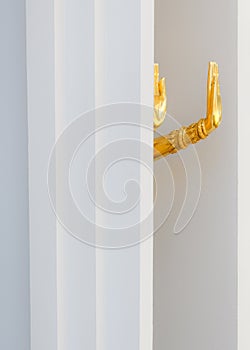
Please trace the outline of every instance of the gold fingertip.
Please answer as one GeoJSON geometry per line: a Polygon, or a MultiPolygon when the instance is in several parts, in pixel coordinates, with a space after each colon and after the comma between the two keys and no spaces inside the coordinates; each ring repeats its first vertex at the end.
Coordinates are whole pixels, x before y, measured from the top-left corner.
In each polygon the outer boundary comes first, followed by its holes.
{"type": "Polygon", "coordinates": [[[156,63],[154,65],[154,75],[160,76],[159,75],[159,65],[160,64],[156,63]]]}

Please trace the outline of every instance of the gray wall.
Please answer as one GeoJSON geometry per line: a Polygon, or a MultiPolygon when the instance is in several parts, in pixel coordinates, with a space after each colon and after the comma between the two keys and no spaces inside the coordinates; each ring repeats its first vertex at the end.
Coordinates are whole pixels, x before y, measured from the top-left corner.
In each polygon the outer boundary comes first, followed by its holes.
{"type": "MultiPolygon", "coordinates": [[[[223,99],[223,123],[219,129],[205,141],[196,146],[200,163],[202,176],[201,195],[198,206],[190,222],[178,236],[173,233],[173,228],[185,194],[185,177],[184,168],[177,154],[167,159],[174,178],[175,198],[169,218],[155,235],[154,244],[154,350],[204,350],[219,349],[236,350],[237,312],[236,301],[237,201],[237,40],[237,0],[208,1],[190,0],[156,0],[155,25],[155,60],[160,63],[161,75],[166,76],[169,106],[168,113],[177,119],[180,124],[187,125],[205,114],[206,106],[206,85],[207,63],[211,59],[219,62],[220,70],[221,91],[223,99]]],[[[170,177],[162,160],[155,163],[155,174],[159,189],[171,186],[170,177]]],[[[185,150],[185,164],[191,172],[191,185],[195,189],[196,168],[193,161],[192,150],[185,150]]],[[[167,191],[155,208],[155,224],[159,219],[159,213],[169,200],[167,191]]],[[[167,133],[174,126],[169,118],[160,130],[167,133]]]]}
{"type": "Polygon", "coordinates": [[[17,350],[29,350],[29,252],[28,229],[28,192],[27,129],[26,98],[25,26],[25,0],[5,0],[1,1],[0,10],[1,17],[0,21],[1,45],[0,65],[1,69],[0,90],[0,114],[1,118],[0,155],[1,166],[0,179],[0,202],[1,224],[0,230],[1,234],[0,255],[0,349],[17,350]]]}

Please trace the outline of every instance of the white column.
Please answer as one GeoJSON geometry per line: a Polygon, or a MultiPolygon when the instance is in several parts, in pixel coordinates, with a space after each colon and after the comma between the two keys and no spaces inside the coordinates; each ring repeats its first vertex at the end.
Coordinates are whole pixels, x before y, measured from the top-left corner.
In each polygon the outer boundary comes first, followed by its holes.
{"type": "MultiPolygon", "coordinates": [[[[64,155],[57,152],[52,162],[56,171],[52,180],[49,172],[49,184],[54,181],[57,221],[49,200],[47,185],[47,174],[50,151],[63,130],[71,130],[71,123],[84,113],[101,105],[122,102],[152,105],[153,83],[153,0],[147,0],[143,4],[138,0],[119,4],[115,1],[68,0],[40,1],[27,1],[27,60],[28,82],[30,210],[31,286],[31,330],[32,350],[105,349],[152,349],[152,238],[131,248],[111,250],[97,249],[91,245],[96,240],[83,242],[85,235],[92,239],[99,232],[94,225],[83,224],[81,228],[82,238],[65,224],[69,217],[60,217],[60,210],[70,209],[70,203],[63,190],[64,167],[68,151],[67,142],[64,155]]],[[[139,222],[147,214],[147,232],[153,227],[151,211],[153,187],[151,173],[140,164],[140,158],[144,157],[152,170],[152,147],[145,156],[140,145],[142,141],[152,145],[153,132],[139,126],[142,122],[150,128],[152,123],[151,115],[138,113],[135,120],[131,117],[119,120],[123,122],[133,121],[139,125],[135,128],[120,127],[120,136],[124,139],[131,137],[131,130],[138,144],[132,152],[138,159],[129,169],[125,161],[120,170],[125,178],[129,179],[132,170],[139,185],[143,186],[142,199],[133,214],[133,219],[139,222]]],[[[77,129],[77,137],[87,129],[94,131],[96,135],[91,139],[80,163],[78,176],[74,177],[73,189],[83,209],[87,210],[89,219],[102,225],[111,224],[117,220],[111,215],[108,222],[89,201],[85,179],[91,157],[96,157],[95,174],[101,164],[96,154],[96,146],[102,147],[109,138],[109,131],[101,136],[95,131],[100,121],[86,114],[83,118],[86,122],[77,129]]],[[[95,198],[99,199],[98,182],[104,176],[91,176],[98,184],[89,184],[95,198]]],[[[145,235],[144,225],[138,225],[134,235],[139,239],[145,235]]],[[[122,225],[126,224],[127,218],[125,214],[121,218],[122,225]]],[[[112,185],[110,189],[116,195],[112,185]]]]}
{"type": "MultiPolygon", "coordinates": [[[[115,184],[121,178],[137,182],[141,188],[142,193],[139,205],[133,210],[118,216],[116,212],[116,203],[112,207],[113,213],[108,214],[98,208],[96,210],[96,219],[98,227],[96,231],[97,239],[101,236],[105,242],[106,236],[110,234],[108,229],[103,233],[102,226],[115,227],[114,222],[119,222],[119,228],[123,229],[133,221],[142,221],[143,216],[148,214],[148,231],[153,229],[152,211],[149,215],[153,200],[153,179],[139,161],[143,158],[152,170],[152,148],[145,156],[145,148],[143,156],[140,143],[145,142],[152,146],[153,142],[152,121],[152,114],[143,113],[143,109],[136,114],[132,104],[144,104],[152,107],[153,97],[153,1],[149,0],[143,2],[133,0],[118,4],[116,0],[96,0],[95,5],[95,61],[96,65],[95,84],[96,107],[105,105],[108,113],[97,112],[96,123],[97,127],[125,121],[125,125],[108,127],[102,132],[96,135],[96,151],[114,144],[113,149],[121,147],[121,152],[118,156],[124,157],[124,148],[128,147],[127,157],[138,159],[132,165],[129,159],[122,162],[113,173],[113,181],[108,181],[104,183],[106,194],[102,194],[102,188],[96,187],[96,201],[108,206],[109,198],[117,198],[117,191],[122,192],[125,183],[121,184],[119,190],[115,184]],[[131,153],[129,141],[131,138],[139,142],[131,153]],[[143,124],[151,128],[149,132],[145,127],[132,127],[132,123],[143,124]],[[122,107],[111,105],[126,102],[127,106],[122,107]],[[121,117],[124,107],[128,111],[125,116],[121,117]],[[121,138],[123,143],[119,144],[121,138]]],[[[138,243],[143,235],[145,229],[142,225],[138,225],[133,232],[132,247],[123,247],[125,239],[121,239],[117,246],[110,245],[111,249],[97,249],[96,254],[96,284],[97,346],[98,350],[152,349],[152,284],[153,280],[152,271],[153,258],[152,251],[153,243],[151,237],[143,243],[138,243]]],[[[112,164],[114,154],[111,147],[111,154],[105,154],[104,158],[96,160],[96,182],[103,180],[102,169],[112,164]]],[[[114,229],[115,235],[122,235],[119,229],[114,229]]],[[[126,234],[131,236],[131,231],[128,227],[126,234]]],[[[128,197],[133,195],[128,191],[128,197]]]]}
{"type": "MultiPolygon", "coordinates": [[[[57,220],[49,199],[47,184],[47,174],[49,162],[49,157],[57,138],[70,122],[80,114],[94,107],[94,46],[93,29],[94,18],[92,1],[38,1],[27,1],[27,57],[28,91],[29,145],[30,238],[31,292],[31,344],[32,350],[46,349],[95,349],[95,249],[84,244],[70,235],[57,220]]],[[[64,201],[64,193],[60,193],[60,175],[61,165],[59,160],[57,164],[57,171],[54,181],[59,190],[58,197],[64,201]]]]}
{"type": "MultiPolygon", "coordinates": [[[[55,0],[55,108],[56,136],[59,137],[64,130],[69,130],[73,127],[69,124],[79,118],[87,111],[94,108],[94,88],[95,84],[94,77],[94,2],[90,0],[55,0]]],[[[71,226],[70,218],[67,227],[62,227],[66,223],[59,213],[61,223],[57,223],[57,267],[58,289],[57,297],[58,307],[58,350],[78,350],[87,349],[96,350],[95,321],[95,249],[79,240],[78,234],[71,226]]],[[[83,200],[83,207],[92,205],[87,199],[87,194],[82,185],[83,177],[82,170],[86,173],[89,159],[94,155],[94,139],[90,148],[84,148],[86,159],[81,157],[81,166],[78,174],[74,179],[73,187],[77,188],[83,200]]],[[[64,168],[60,159],[57,165],[57,179],[58,183],[57,194],[57,205],[64,207],[70,216],[70,204],[64,194],[65,187],[60,184],[62,172],[69,172],[69,168],[64,168]]],[[[82,225],[82,230],[94,235],[94,226],[89,227],[82,225]]],[[[87,116],[86,121],[90,129],[94,130],[94,121],[87,116]]],[[[94,208],[89,208],[90,219],[94,220],[94,208]]],[[[71,140],[65,142],[65,153],[69,149],[71,140]]],[[[84,136],[84,124],[81,122],[82,134],[84,136]]],[[[73,197],[75,194],[73,189],[73,197]]]]}

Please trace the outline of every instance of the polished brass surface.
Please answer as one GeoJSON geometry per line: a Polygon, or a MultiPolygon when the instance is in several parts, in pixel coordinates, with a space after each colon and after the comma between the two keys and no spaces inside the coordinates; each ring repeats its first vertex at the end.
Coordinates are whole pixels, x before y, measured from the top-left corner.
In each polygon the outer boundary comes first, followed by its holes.
{"type": "Polygon", "coordinates": [[[165,119],[167,109],[167,105],[166,88],[165,78],[162,78],[159,82],[159,65],[155,63],[154,68],[154,128],[158,127],[162,124],[165,119]]]}
{"type": "MultiPolygon", "coordinates": [[[[219,126],[221,122],[222,118],[222,108],[220,91],[219,80],[219,76],[218,65],[214,62],[210,62],[208,70],[207,89],[207,111],[206,118],[202,118],[197,122],[190,125],[188,127],[184,126],[177,130],[174,130],[167,135],[159,137],[154,140],[154,159],[158,159],[175,153],[187,147],[191,144],[194,144],[205,138],[219,126]]],[[[155,124],[153,125],[156,127],[159,125],[155,124]]]]}

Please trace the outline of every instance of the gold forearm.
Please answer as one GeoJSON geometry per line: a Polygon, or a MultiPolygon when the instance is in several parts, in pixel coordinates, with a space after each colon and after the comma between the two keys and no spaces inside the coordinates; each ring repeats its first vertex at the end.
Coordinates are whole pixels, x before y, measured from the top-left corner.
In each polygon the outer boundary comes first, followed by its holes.
{"type": "Polygon", "coordinates": [[[159,137],[154,140],[154,159],[158,159],[177,152],[180,150],[187,148],[190,144],[194,144],[207,137],[208,133],[205,126],[205,119],[201,119],[197,122],[192,124],[187,127],[182,127],[178,130],[174,130],[165,136],[159,137]]]}

